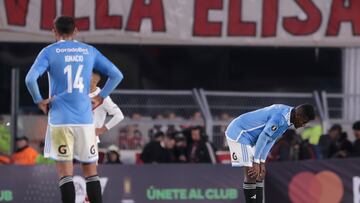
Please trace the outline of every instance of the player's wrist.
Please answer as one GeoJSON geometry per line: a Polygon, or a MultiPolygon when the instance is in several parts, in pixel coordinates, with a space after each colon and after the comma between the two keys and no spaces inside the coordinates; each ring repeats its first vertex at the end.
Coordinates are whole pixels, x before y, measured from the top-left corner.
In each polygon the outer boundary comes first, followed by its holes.
{"type": "Polygon", "coordinates": [[[260,164],[260,159],[254,159],[254,161],[253,162],[257,164],[260,164]]]}
{"type": "Polygon", "coordinates": [[[105,124],[102,128],[106,131],[110,130],[109,129],[109,127],[105,124]]]}

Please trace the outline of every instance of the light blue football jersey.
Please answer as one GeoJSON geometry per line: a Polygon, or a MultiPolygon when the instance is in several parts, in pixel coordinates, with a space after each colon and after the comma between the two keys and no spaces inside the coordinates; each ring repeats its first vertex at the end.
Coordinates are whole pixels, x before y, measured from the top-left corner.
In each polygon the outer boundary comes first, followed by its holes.
{"type": "Polygon", "coordinates": [[[290,119],[290,115],[293,108],[289,106],[280,104],[275,104],[270,106],[250,112],[243,114],[236,118],[231,122],[227,128],[225,133],[228,139],[232,140],[245,145],[255,146],[254,162],[259,162],[260,160],[264,162],[271,148],[278,138],[291,126],[290,119]]]}
{"type": "Polygon", "coordinates": [[[89,45],[74,40],[68,41],[61,40],[46,47],[40,52],[26,77],[25,81],[28,89],[35,103],[39,103],[43,100],[37,83],[37,79],[46,72],[48,73],[49,85],[50,91],[49,92],[51,99],[49,115],[49,124],[54,125],[81,125],[93,123],[91,101],[88,95],[90,90],[90,82],[93,70],[94,69],[109,77],[99,96],[103,98],[107,97],[116,87],[124,77],[119,69],[95,48],[89,45]]]}

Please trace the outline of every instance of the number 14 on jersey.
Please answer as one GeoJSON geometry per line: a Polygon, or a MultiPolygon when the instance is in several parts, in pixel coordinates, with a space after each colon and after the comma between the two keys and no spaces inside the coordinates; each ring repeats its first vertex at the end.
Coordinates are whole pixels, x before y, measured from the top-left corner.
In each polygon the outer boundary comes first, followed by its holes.
{"type": "Polygon", "coordinates": [[[81,63],[78,67],[76,73],[75,78],[73,81],[72,72],[72,65],[67,65],[64,70],[64,74],[67,74],[67,82],[68,86],[67,91],[68,93],[72,93],[73,91],[73,89],[79,89],[79,92],[82,93],[84,88],[83,79],[83,77],[81,77],[81,73],[83,68],[83,66],[81,63]]]}

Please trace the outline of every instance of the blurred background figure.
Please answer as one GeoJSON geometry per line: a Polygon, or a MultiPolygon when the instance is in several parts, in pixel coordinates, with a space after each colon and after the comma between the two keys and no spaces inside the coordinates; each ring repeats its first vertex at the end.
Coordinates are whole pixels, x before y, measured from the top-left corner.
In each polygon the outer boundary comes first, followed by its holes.
{"type": "Polygon", "coordinates": [[[320,157],[321,155],[320,147],[318,145],[320,138],[323,133],[323,128],[321,124],[321,120],[319,116],[317,115],[315,118],[315,120],[309,123],[308,127],[307,127],[302,131],[301,135],[301,139],[304,140],[308,140],[308,143],[311,144],[315,151],[317,157],[320,157]]]}
{"type": "Polygon", "coordinates": [[[17,138],[16,139],[16,148],[15,152],[11,157],[11,162],[18,165],[32,165],[36,164],[36,158],[37,158],[39,154],[33,147],[29,146],[29,141],[27,137],[26,136],[22,136],[17,138]]]}
{"type": "Polygon", "coordinates": [[[187,141],[183,133],[177,133],[175,136],[175,154],[178,163],[184,163],[188,162],[187,151],[187,141]]]}
{"type": "Polygon", "coordinates": [[[165,134],[163,132],[159,132],[155,134],[155,140],[151,141],[147,144],[145,146],[140,156],[140,159],[145,163],[167,163],[171,162],[171,157],[169,152],[166,148],[166,145],[171,145],[171,143],[167,143],[167,138],[165,138],[165,134]]]}
{"type": "Polygon", "coordinates": [[[348,139],[348,137],[346,132],[342,132],[339,137],[336,143],[337,150],[335,156],[334,154],[333,158],[345,158],[351,155],[351,154],[353,150],[352,148],[353,148],[352,144],[348,139]]]}
{"type": "Polygon", "coordinates": [[[291,129],[289,129],[284,133],[283,137],[279,139],[279,140],[274,146],[269,155],[268,159],[272,161],[290,161],[299,160],[300,146],[300,140],[298,135],[297,135],[295,130],[291,129]]]}
{"type": "Polygon", "coordinates": [[[118,147],[114,145],[110,145],[107,149],[106,157],[106,161],[105,164],[122,164],[121,160],[120,159],[120,152],[118,147]]]}
{"type": "Polygon", "coordinates": [[[351,156],[358,157],[360,157],[360,121],[358,121],[354,123],[352,127],[355,138],[355,141],[353,145],[353,151],[351,156]]]}
{"type": "MultiPolygon", "coordinates": [[[[166,132],[167,129],[166,126],[159,124],[154,125],[151,129],[150,128],[148,134],[150,142],[151,140],[152,142],[155,138],[155,134],[159,132],[164,132],[162,133],[166,132]]],[[[153,121],[158,122],[165,121],[165,120],[162,114],[158,114],[152,118],[155,120],[153,121]]]]}
{"type": "Polygon", "coordinates": [[[190,163],[216,163],[216,160],[215,151],[211,144],[207,141],[206,137],[205,137],[203,128],[199,126],[190,129],[190,137],[189,142],[187,146],[187,156],[190,163]]]}
{"type": "Polygon", "coordinates": [[[322,135],[319,141],[319,145],[321,153],[321,157],[324,159],[330,158],[336,155],[338,151],[338,147],[337,142],[340,138],[341,137],[342,129],[341,125],[337,124],[334,124],[330,129],[328,133],[329,134],[322,135]]]}
{"type": "Polygon", "coordinates": [[[9,128],[6,124],[3,117],[1,115],[0,117],[0,153],[9,154],[10,154],[10,150],[11,136],[9,128]]]}

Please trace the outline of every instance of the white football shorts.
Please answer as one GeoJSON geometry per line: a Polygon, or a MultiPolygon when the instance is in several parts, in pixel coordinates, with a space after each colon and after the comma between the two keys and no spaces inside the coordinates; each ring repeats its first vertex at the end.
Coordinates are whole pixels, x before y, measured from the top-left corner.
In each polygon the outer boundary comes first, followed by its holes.
{"type": "Polygon", "coordinates": [[[44,154],[45,157],[53,159],[57,161],[71,161],[75,159],[83,163],[92,163],[98,161],[98,148],[94,125],[86,125],[72,126],[58,125],[60,126],[48,125],[45,141],[44,154]]]}
{"type": "Polygon", "coordinates": [[[227,137],[227,142],[230,150],[231,162],[232,166],[235,167],[241,167],[243,166],[252,167],[254,159],[254,157],[255,147],[253,147],[249,145],[245,145],[229,139],[227,137]]]}

